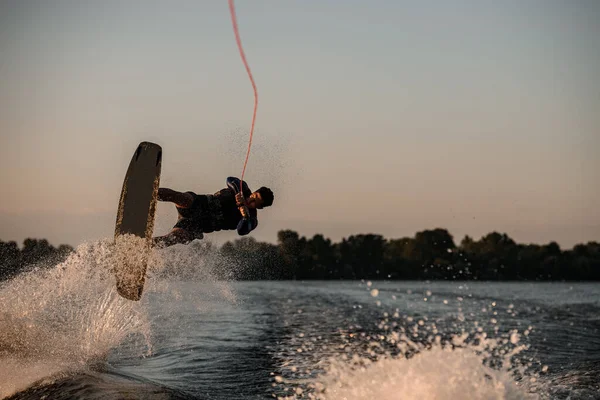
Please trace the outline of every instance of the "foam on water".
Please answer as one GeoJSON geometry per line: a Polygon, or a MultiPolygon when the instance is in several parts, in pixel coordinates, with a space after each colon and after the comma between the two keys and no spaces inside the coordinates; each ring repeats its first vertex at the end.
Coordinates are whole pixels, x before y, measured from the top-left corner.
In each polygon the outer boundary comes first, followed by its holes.
{"type": "MultiPolygon", "coordinates": [[[[288,348],[281,351],[281,368],[274,376],[273,388],[279,399],[363,400],[370,399],[440,400],[499,399],[539,399],[545,396],[543,380],[548,368],[537,363],[527,351],[529,347],[522,339],[527,337],[533,328],[529,326],[521,331],[510,327],[504,331],[493,317],[486,323],[475,321],[467,322],[460,306],[455,319],[446,317],[431,319],[399,314],[398,309],[393,313],[381,312],[381,318],[375,318],[375,329],[355,325],[340,329],[336,338],[300,333],[284,345],[288,348]]],[[[371,297],[378,297],[379,291],[368,286],[371,297]]],[[[510,305],[509,316],[515,310],[510,305]]]]}
{"type": "Polygon", "coordinates": [[[112,245],[109,241],[82,244],[64,263],[48,268],[39,268],[22,274],[0,286],[0,303],[2,307],[0,314],[0,396],[6,396],[29,385],[35,381],[63,371],[72,371],[104,360],[111,349],[128,339],[142,351],[149,351],[150,335],[146,301],[132,302],[124,299],[116,293],[114,276],[111,271],[114,264],[112,245]]]}
{"type": "MultiPolygon", "coordinates": [[[[305,398],[326,400],[335,399],[354,400],[377,399],[388,400],[401,398],[409,400],[466,399],[537,399],[535,379],[530,376],[526,380],[516,378],[519,368],[513,366],[510,360],[526,347],[518,345],[511,350],[502,350],[500,360],[493,354],[506,343],[480,336],[477,344],[465,344],[466,335],[451,337],[451,343],[443,344],[438,337],[433,343],[415,343],[402,335],[398,343],[399,353],[386,351],[381,354],[381,343],[363,337],[360,341],[369,341],[365,349],[359,350],[357,345],[342,344],[326,350],[321,346],[319,353],[335,353],[330,358],[320,360],[314,367],[322,371],[308,380],[288,379],[276,375],[274,385],[280,385],[288,394],[278,399],[296,399],[305,398]],[[488,361],[495,357],[493,364],[488,361]]],[[[310,370],[299,371],[292,361],[286,368],[293,373],[304,372],[310,374],[310,370]]],[[[388,341],[389,337],[381,340],[388,341]]]]}
{"type": "Polygon", "coordinates": [[[481,357],[469,349],[457,349],[453,350],[437,347],[421,352],[410,358],[385,358],[372,363],[362,359],[356,359],[349,363],[338,361],[332,363],[325,374],[320,377],[314,385],[318,392],[311,398],[330,399],[414,399],[424,400],[445,399],[522,399],[530,397],[513,379],[506,371],[499,371],[483,365],[481,357]]]}

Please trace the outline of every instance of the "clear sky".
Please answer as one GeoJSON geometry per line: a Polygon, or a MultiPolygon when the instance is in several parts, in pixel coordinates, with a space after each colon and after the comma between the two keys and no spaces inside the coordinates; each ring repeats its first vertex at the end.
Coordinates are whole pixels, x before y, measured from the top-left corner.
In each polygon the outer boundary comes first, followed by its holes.
{"type": "MultiPolygon", "coordinates": [[[[261,212],[255,238],[275,242],[277,230],[290,228],[307,237],[319,232],[336,241],[356,233],[378,233],[390,238],[413,236],[416,231],[438,227],[448,228],[458,243],[466,233],[476,238],[493,230],[505,232],[519,242],[546,243],[554,239],[565,248],[600,237],[600,2],[593,0],[472,1],[238,0],[236,6],[243,44],[260,92],[255,138],[245,178],[253,189],[265,184],[275,190],[275,206],[261,212]]],[[[236,48],[226,1],[162,1],[2,0],[0,10],[0,239],[21,241],[27,237],[46,238],[57,246],[112,236],[121,186],[131,155],[140,141],[153,141],[163,146],[162,186],[210,194],[224,187],[226,176],[241,174],[253,104],[252,90],[236,48]]],[[[165,234],[177,219],[173,205],[160,204],[155,234],[165,234]]],[[[236,238],[234,231],[212,235],[218,241],[236,238]]]]}

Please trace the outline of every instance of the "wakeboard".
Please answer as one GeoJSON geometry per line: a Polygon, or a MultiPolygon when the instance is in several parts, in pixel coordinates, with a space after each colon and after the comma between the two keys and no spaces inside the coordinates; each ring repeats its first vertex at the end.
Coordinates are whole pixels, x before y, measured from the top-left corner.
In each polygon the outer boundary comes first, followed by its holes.
{"type": "Polygon", "coordinates": [[[151,247],[161,168],[162,156],[161,146],[150,142],[141,142],[137,148],[131,160],[123,183],[117,215],[115,231],[115,252],[116,256],[114,268],[116,279],[116,289],[121,296],[129,300],[137,301],[141,298],[144,286],[147,266],[151,247]]]}

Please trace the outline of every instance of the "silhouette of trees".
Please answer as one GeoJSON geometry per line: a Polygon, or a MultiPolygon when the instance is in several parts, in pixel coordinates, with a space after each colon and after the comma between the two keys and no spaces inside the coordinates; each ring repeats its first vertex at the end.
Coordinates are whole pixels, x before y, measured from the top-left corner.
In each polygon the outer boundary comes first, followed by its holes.
{"type": "Polygon", "coordinates": [[[0,279],[4,279],[9,278],[17,274],[21,267],[22,263],[22,258],[21,253],[16,242],[12,241],[8,242],[4,242],[0,241],[0,279]]]}
{"type": "MultiPolygon", "coordinates": [[[[260,242],[249,235],[226,243],[219,248],[208,242],[196,247],[199,257],[211,257],[211,262],[222,263],[228,268],[215,268],[223,273],[220,279],[248,280],[329,280],[333,279],[448,280],[600,280],[600,242],[591,242],[576,245],[570,250],[561,250],[558,244],[553,242],[544,245],[530,244],[518,244],[506,234],[495,232],[490,233],[476,240],[466,235],[457,246],[453,237],[445,228],[419,231],[411,238],[387,239],[377,234],[362,234],[352,235],[336,243],[320,234],[307,238],[292,230],[281,230],[277,236],[277,244],[260,242]]],[[[26,239],[21,250],[15,242],[0,242],[0,279],[8,279],[29,266],[40,265],[53,265],[65,259],[73,248],[64,244],[55,249],[47,240],[26,239]]],[[[173,269],[181,273],[181,265],[172,265],[173,269]]]]}
{"type": "Polygon", "coordinates": [[[329,279],[460,280],[600,280],[600,244],[595,242],[577,245],[571,250],[564,251],[554,242],[545,245],[527,244],[518,244],[506,234],[495,232],[490,233],[477,240],[466,235],[457,247],[452,236],[446,229],[438,228],[417,232],[413,238],[388,239],[376,234],[361,234],[349,236],[336,243],[319,234],[308,239],[291,230],[279,231],[277,246],[243,238],[223,245],[221,254],[233,257],[244,265],[235,278],[242,279],[272,279],[325,280],[329,279]]]}
{"type": "Polygon", "coordinates": [[[63,261],[74,249],[70,246],[63,244],[56,248],[48,243],[47,239],[34,239],[28,238],[24,240],[22,249],[20,249],[15,241],[6,242],[0,241],[0,280],[11,278],[24,270],[38,266],[50,266],[63,261]]]}
{"type": "Polygon", "coordinates": [[[283,279],[282,265],[276,245],[256,241],[253,237],[244,237],[232,242],[228,242],[223,245],[219,251],[220,261],[235,265],[229,279],[243,280],[283,279]]]}
{"type": "Polygon", "coordinates": [[[339,275],[334,275],[334,270],[337,270],[338,263],[338,259],[336,255],[336,249],[331,240],[326,238],[322,234],[317,234],[307,241],[305,249],[306,259],[306,264],[305,273],[312,279],[322,280],[335,278],[339,278],[339,275]]]}
{"type": "Polygon", "coordinates": [[[300,238],[298,233],[290,230],[284,230],[279,232],[278,233],[278,254],[282,262],[281,275],[290,279],[298,279],[296,278],[306,279],[304,276],[299,276],[299,272],[307,261],[302,258],[307,246],[305,238],[300,238]]]}

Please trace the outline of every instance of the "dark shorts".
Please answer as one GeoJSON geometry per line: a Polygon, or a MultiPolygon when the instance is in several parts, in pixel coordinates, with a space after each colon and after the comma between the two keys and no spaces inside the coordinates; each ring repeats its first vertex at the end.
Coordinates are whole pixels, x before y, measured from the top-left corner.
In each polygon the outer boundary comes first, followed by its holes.
{"type": "Polygon", "coordinates": [[[188,192],[194,196],[194,200],[192,204],[189,208],[181,208],[177,207],[179,218],[174,228],[184,229],[195,238],[199,239],[203,238],[203,233],[213,232],[215,229],[215,215],[217,211],[214,196],[210,195],[197,195],[192,192],[188,192]]]}

